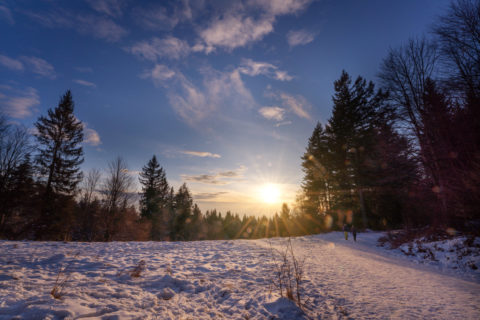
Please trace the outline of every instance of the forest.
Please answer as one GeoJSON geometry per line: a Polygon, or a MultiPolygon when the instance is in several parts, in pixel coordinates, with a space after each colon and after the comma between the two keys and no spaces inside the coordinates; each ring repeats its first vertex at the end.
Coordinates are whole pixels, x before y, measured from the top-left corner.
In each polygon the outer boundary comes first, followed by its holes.
{"type": "Polygon", "coordinates": [[[480,2],[458,1],[452,3],[448,11],[434,22],[430,34],[406,40],[400,47],[392,48],[380,64],[377,82],[339,70],[340,76],[334,83],[331,117],[324,123],[318,122],[306,144],[306,153],[297,155],[302,158],[303,182],[294,205],[283,204],[279,213],[271,217],[243,216],[230,212],[222,213],[212,210],[201,212],[185,183],[176,190],[167,181],[165,171],[155,156],[148,155],[139,177],[141,192],[132,192],[133,178],[122,156],[111,160],[104,172],[94,169],[85,173],[80,169],[85,156],[82,147],[84,125],[75,115],[73,94],[68,90],[63,94],[57,106],[38,118],[33,129],[24,128],[5,116],[0,117],[0,238],[16,239],[80,241],[147,240],[163,241],[252,238],[301,235],[338,230],[346,223],[361,229],[385,230],[428,226],[437,230],[457,230],[479,234],[480,209],[480,2]]]}

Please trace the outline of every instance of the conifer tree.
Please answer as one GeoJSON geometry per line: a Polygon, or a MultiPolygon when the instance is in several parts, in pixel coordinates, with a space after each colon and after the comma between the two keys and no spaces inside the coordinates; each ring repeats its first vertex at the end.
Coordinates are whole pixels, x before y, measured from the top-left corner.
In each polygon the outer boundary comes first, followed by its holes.
{"type": "Polygon", "coordinates": [[[382,91],[376,91],[373,84],[360,77],[353,82],[347,73],[343,72],[339,80],[335,81],[335,93],[333,97],[334,104],[332,114],[325,129],[318,123],[309,140],[306,153],[302,157],[302,164],[305,175],[303,185],[304,194],[299,197],[300,206],[304,215],[303,219],[317,221],[320,225],[331,226],[333,221],[323,221],[329,213],[341,226],[344,222],[358,224],[356,216],[360,215],[363,226],[367,227],[367,216],[374,219],[368,225],[378,227],[384,227],[379,221],[398,225],[401,220],[402,209],[401,200],[406,201],[407,186],[415,177],[416,171],[415,164],[409,156],[410,144],[396,133],[392,126],[393,111],[384,103],[386,96],[382,91]],[[386,213],[381,211],[388,208],[393,209],[386,213]]]}
{"type": "Polygon", "coordinates": [[[187,231],[186,224],[191,222],[192,208],[193,204],[193,200],[189,190],[185,182],[178,190],[175,196],[175,211],[173,231],[173,240],[189,240],[189,235],[187,231]]]}
{"type": "Polygon", "coordinates": [[[330,184],[329,177],[328,142],[325,131],[320,123],[317,123],[311,136],[309,139],[307,149],[305,153],[302,157],[302,165],[305,175],[303,181],[302,188],[305,194],[305,198],[302,204],[302,208],[305,213],[312,217],[329,210],[329,194],[330,184]]]}
{"type": "MultiPolygon", "coordinates": [[[[59,228],[65,231],[67,226],[70,222],[61,218],[67,218],[65,213],[61,216],[59,203],[55,203],[61,198],[66,199],[70,199],[82,178],[82,174],[79,167],[83,160],[83,150],[81,144],[83,140],[83,124],[74,116],[74,104],[71,93],[68,89],[65,94],[62,96],[58,105],[55,109],[49,109],[47,117],[41,116],[35,124],[38,133],[35,134],[38,146],[38,155],[36,159],[38,170],[45,183],[44,202],[41,214],[41,224],[49,229],[50,236],[54,237],[58,236],[59,228]]],[[[43,227],[41,227],[39,236],[43,237],[47,236],[43,227]]]]}
{"type": "Polygon", "coordinates": [[[160,240],[164,235],[167,222],[169,206],[169,195],[170,189],[166,177],[165,172],[158,162],[155,155],[149,161],[146,166],[143,167],[139,179],[142,186],[142,191],[140,203],[141,207],[141,217],[150,220],[152,224],[152,239],[156,240],[160,240]]]}
{"type": "Polygon", "coordinates": [[[335,202],[336,209],[355,211],[359,209],[362,216],[363,227],[367,227],[367,211],[364,190],[369,187],[371,177],[367,175],[366,165],[369,161],[374,142],[374,123],[379,108],[386,96],[380,91],[375,93],[373,82],[368,82],[359,76],[353,84],[350,76],[343,70],[341,77],[334,82],[335,92],[333,99],[334,107],[326,131],[328,138],[328,147],[332,154],[332,179],[336,189],[335,202]]]}

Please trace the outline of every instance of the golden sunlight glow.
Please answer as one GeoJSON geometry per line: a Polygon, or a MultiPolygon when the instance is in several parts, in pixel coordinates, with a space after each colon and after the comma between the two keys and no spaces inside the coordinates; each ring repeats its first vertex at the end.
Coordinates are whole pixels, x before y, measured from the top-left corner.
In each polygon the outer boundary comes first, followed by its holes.
{"type": "Polygon", "coordinates": [[[279,203],[280,201],[280,189],[278,185],[270,183],[268,184],[263,185],[260,191],[261,192],[260,196],[263,202],[270,204],[279,203]]]}

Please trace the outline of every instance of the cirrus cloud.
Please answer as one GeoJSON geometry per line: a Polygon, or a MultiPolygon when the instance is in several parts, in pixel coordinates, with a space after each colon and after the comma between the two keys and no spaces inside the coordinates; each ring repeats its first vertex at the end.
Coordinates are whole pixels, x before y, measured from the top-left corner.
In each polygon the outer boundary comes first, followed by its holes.
{"type": "Polygon", "coordinates": [[[204,184],[219,185],[225,185],[233,183],[236,179],[236,181],[244,177],[244,173],[247,169],[247,166],[242,165],[236,169],[232,170],[224,171],[219,171],[215,173],[204,174],[196,175],[181,175],[182,179],[187,181],[200,183],[204,184]]]}
{"type": "Polygon", "coordinates": [[[113,17],[121,17],[123,14],[123,10],[126,4],[124,0],[86,0],[89,5],[96,11],[113,17]]]}
{"type": "Polygon", "coordinates": [[[96,84],[95,83],[80,79],[75,79],[72,81],[80,85],[84,86],[91,87],[95,88],[96,86],[96,84]]]}
{"type": "Polygon", "coordinates": [[[26,118],[32,115],[36,110],[35,108],[40,104],[40,99],[37,90],[31,87],[29,87],[22,89],[16,89],[9,86],[0,86],[0,109],[7,115],[13,118],[21,119],[26,118]]]}
{"type": "Polygon", "coordinates": [[[294,30],[287,32],[287,40],[288,44],[292,47],[300,45],[305,45],[311,42],[315,39],[315,35],[311,32],[306,30],[302,30],[292,31],[294,30]]]}
{"type": "Polygon", "coordinates": [[[155,37],[148,41],[142,41],[137,43],[131,47],[126,49],[129,52],[139,57],[152,61],[156,61],[161,58],[179,59],[188,55],[190,51],[190,47],[187,42],[178,38],[171,36],[169,36],[161,39],[155,37]]]}
{"type": "Polygon", "coordinates": [[[153,69],[144,71],[145,72],[139,76],[144,79],[149,78],[153,80],[156,85],[161,85],[165,81],[170,79],[174,77],[176,74],[173,70],[169,69],[166,65],[156,64],[153,69]]]}
{"type": "Polygon", "coordinates": [[[284,109],[277,106],[271,106],[269,107],[263,107],[259,109],[259,113],[265,118],[271,120],[282,121],[284,118],[285,111],[284,109]]]}
{"type": "Polygon", "coordinates": [[[24,66],[22,62],[16,59],[14,59],[4,55],[0,55],[0,65],[2,65],[7,68],[12,70],[19,71],[24,70],[24,66]]]}
{"type": "Polygon", "coordinates": [[[242,73],[251,76],[264,75],[277,80],[284,81],[289,81],[293,79],[293,77],[289,75],[286,71],[279,70],[278,67],[270,63],[264,62],[257,62],[250,59],[243,59],[241,64],[238,70],[242,73]]]}
{"type": "Polygon", "coordinates": [[[199,157],[219,158],[221,158],[221,155],[209,152],[194,151],[184,150],[186,151],[181,151],[181,153],[188,155],[199,157]]]}
{"type": "Polygon", "coordinates": [[[75,14],[69,11],[61,9],[51,9],[53,10],[43,12],[29,11],[24,12],[28,17],[40,24],[48,28],[73,29],[82,34],[91,35],[96,38],[103,39],[109,42],[116,42],[128,34],[128,31],[116,23],[111,19],[103,16],[84,14],[75,14]]]}
{"type": "Polygon", "coordinates": [[[199,42],[196,46],[197,51],[203,51],[208,53],[214,50],[218,47],[231,51],[236,48],[245,46],[263,39],[267,35],[273,32],[275,23],[277,16],[293,14],[305,9],[311,2],[311,0],[250,0],[243,2],[236,2],[212,19],[205,28],[199,30],[199,42]]]}

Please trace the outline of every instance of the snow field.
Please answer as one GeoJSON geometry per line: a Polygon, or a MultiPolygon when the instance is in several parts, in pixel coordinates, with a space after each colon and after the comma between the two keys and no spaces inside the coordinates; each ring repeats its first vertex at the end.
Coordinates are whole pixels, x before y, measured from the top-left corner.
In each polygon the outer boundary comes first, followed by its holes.
{"type": "Polygon", "coordinates": [[[25,242],[0,241],[0,319],[77,319],[88,318],[113,319],[373,319],[480,319],[480,280],[474,273],[469,277],[464,273],[446,271],[435,266],[416,263],[399,251],[392,251],[377,247],[375,242],[382,233],[359,233],[357,242],[343,240],[343,233],[333,233],[291,239],[297,258],[306,260],[303,299],[306,303],[303,311],[290,301],[281,297],[271,283],[273,276],[273,264],[270,247],[281,249],[285,244],[285,239],[185,242],[121,242],[99,243],[25,242]],[[58,278],[67,280],[58,300],[50,294],[61,269],[65,269],[58,278]],[[138,277],[132,277],[131,273],[143,260],[145,264],[138,277]]]}

